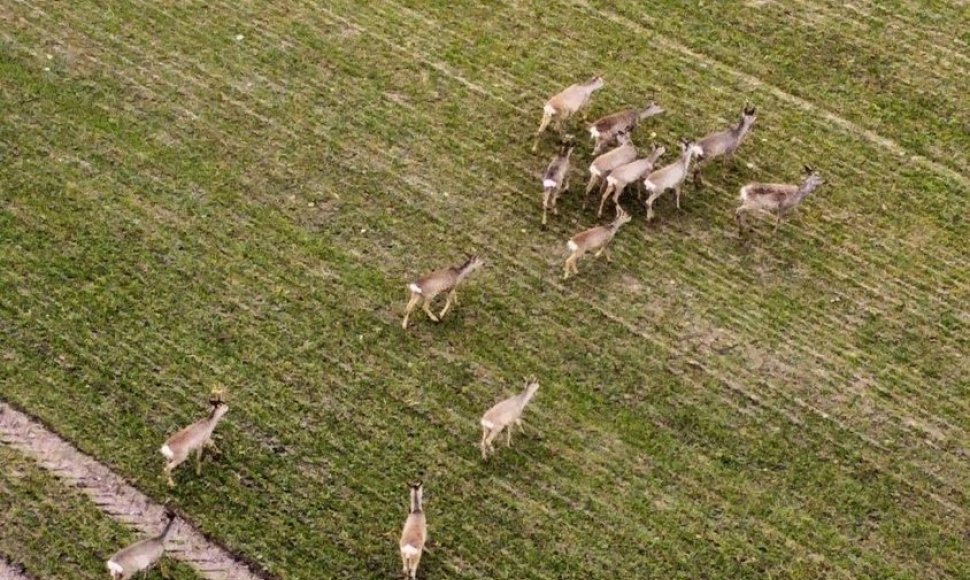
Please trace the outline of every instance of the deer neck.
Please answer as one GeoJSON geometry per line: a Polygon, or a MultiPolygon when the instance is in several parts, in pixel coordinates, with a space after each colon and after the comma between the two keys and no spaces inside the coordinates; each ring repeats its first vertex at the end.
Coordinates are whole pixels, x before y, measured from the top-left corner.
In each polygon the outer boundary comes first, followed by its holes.
{"type": "Polygon", "coordinates": [[[423,512],[422,502],[420,494],[417,490],[412,490],[411,494],[411,498],[410,513],[419,513],[423,512]]]}
{"type": "Polygon", "coordinates": [[[819,185],[806,182],[802,184],[796,192],[795,197],[796,202],[800,202],[816,190],[819,185]]]}

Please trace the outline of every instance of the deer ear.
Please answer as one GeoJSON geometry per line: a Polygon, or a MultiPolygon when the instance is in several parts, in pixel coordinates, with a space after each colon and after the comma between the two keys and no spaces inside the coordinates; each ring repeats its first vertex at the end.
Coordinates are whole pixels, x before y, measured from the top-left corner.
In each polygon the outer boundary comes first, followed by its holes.
{"type": "Polygon", "coordinates": [[[810,174],[814,172],[814,170],[811,166],[807,165],[804,165],[803,168],[806,173],[810,174]]]}

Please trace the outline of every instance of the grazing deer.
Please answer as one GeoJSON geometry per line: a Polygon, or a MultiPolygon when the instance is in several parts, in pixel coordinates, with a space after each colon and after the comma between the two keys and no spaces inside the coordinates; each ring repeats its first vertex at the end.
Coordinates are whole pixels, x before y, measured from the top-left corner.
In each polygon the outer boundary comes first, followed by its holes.
{"type": "Polygon", "coordinates": [[[575,144],[571,139],[562,144],[560,152],[549,164],[543,178],[543,211],[542,224],[546,225],[548,209],[552,209],[553,213],[559,215],[556,206],[559,195],[569,188],[569,182],[570,156],[575,144]]]}
{"type": "Polygon", "coordinates": [[[506,427],[507,445],[511,446],[511,437],[513,425],[523,430],[521,416],[524,410],[535,394],[539,387],[539,382],[533,379],[528,381],[525,390],[521,393],[500,402],[489,409],[483,416],[480,423],[483,429],[483,433],[480,445],[483,459],[487,459],[489,450],[494,452],[493,441],[506,427]]]}
{"type": "Polygon", "coordinates": [[[573,84],[549,99],[545,104],[543,110],[543,116],[535,136],[535,141],[532,149],[533,153],[537,150],[540,135],[545,131],[551,121],[555,120],[557,132],[561,132],[562,123],[571,116],[587,105],[593,93],[604,86],[604,82],[601,77],[597,76],[582,84],[573,84]]]}
{"type": "Polygon", "coordinates": [[[676,161],[664,167],[649,174],[644,180],[644,186],[650,195],[646,201],[648,222],[653,219],[653,211],[652,206],[655,200],[665,191],[669,189],[675,190],[677,208],[680,209],[680,194],[682,185],[689,171],[690,165],[695,156],[699,156],[703,154],[701,149],[696,143],[681,139],[681,157],[676,161]]]}
{"type": "Polygon", "coordinates": [[[170,437],[160,449],[160,451],[167,461],[163,471],[169,486],[174,488],[175,484],[172,478],[172,472],[175,468],[186,460],[191,452],[195,450],[197,459],[196,474],[200,474],[203,450],[205,446],[216,447],[211,440],[213,431],[219,422],[230,408],[221,398],[217,397],[210,400],[212,408],[209,416],[190,425],[170,437]]]}
{"type": "Polygon", "coordinates": [[[403,574],[413,580],[416,576],[418,567],[427,538],[427,525],[425,515],[423,511],[422,500],[423,487],[421,481],[410,485],[410,511],[404,525],[399,545],[403,564],[403,574]]]}
{"type": "Polygon", "coordinates": [[[599,185],[603,183],[606,176],[614,169],[636,159],[637,149],[631,140],[629,131],[618,133],[617,139],[620,145],[609,151],[598,156],[589,167],[590,178],[586,188],[583,209],[587,205],[589,194],[599,185]]]}
{"type": "Polygon", "coordinates": [[[657,160],[665,153],[666,149],[662,146],[655,146],[649,157],[637,160],[621,166],[614,169],[606,179],[607,187],[602,195],[597,217],[601,217],[605,203],[612,193],[615,206],[619,208],[619,199],[625,189],[630,183],[634,183],[648,173],[652,171],[657,160]]]}
{"type": "Polygon", "coordinates": [[[666,111],[655,102],[651,102],[647,107],[641,110],[629,109],[617,112],[599,119],[589,126],[589,132],[591,137],[595,142],[593,154],[598,155],[604,148],[610,144],[622,133],[632,133],[639,121],[664,113],[666,111]]]}
{"type": "Polygon", "coordinates": [[[757,183],[750,183],[741,188],[740,193],[741,206],[736,210],[736,218],[739,229],[739,235],[743,233],[746,226],[746,213],[752,211],[762,211],[768,213],[774,213],[776,217],[775,232],[780,225],[784,214],[798,206],[804,199],[822,185],[824,181],[818,172],[809,166],[804,166],[806,176],[801,185],[787,184],[757,183]]]}
{"type": "Polygon", "coordinates": [[[175,513],[169,512],[169,520],[161,534],[157,536],[136,542],[114,554],[106,563],[112,580],[127,580],[140,571],[146,574],[148,569],[163,555],[165,542],[173,529],[176,518],[175,513]]]}
{"type": "Polygon", "coordinates": [[[402,324],[402,328],[407,329],[410,314],[419,304],[423,305],[423,309],[432,321],[439,322],[453,303],[457,304],[456,290],[458,285],[470,274],[482,266],[484,262],[478,256],[470,256],[461,266],[446,268],[432,272],[413,283],[409,284],[410,299],[406,307],[406,312],[402,324]],[[431,304],[438,295],[446,291],[448,292],[446,304],[437,316],[430,309],[431,304]]]}
{"type": "Polygon", "coordinates": [[[587,251],[597,250],[594,257],[598,257],[605,252],[607,261],[611,261],[608,250],[609,244],[621,226],[629,222],[632,218],[624,211],[622,207],[618,205],[616,217],[613,222],[607,225],[594,227],[578,234],[567,242],[567,247],[571,253],[565,262],[563,279],[568,279],[570,273],[578,274],[576,263],[587,251]]]}
{"type": "Polygon", "coordinates": [[[746,107],[742,111],[738,125],[706,136],[697,143],[702,150],[701,157],[702,161],[697,163],[693,178],[696,185],[700,183],[700,173],[703,166],[714,158],[721,157],[725,164],[730,160],[742,142],[751,130],[757,118],[755,107],[746,107]]]}

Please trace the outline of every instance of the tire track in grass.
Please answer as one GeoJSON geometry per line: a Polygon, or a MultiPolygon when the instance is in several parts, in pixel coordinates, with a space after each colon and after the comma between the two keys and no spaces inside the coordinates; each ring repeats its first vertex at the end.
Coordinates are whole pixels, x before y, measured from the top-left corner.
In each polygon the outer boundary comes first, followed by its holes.
{"type": "MultiPolygon", "coordinates": [[[[38,422],[0,400],[0,442],[27,456],[70,486],[81,490],[108,516],[146,535],[157,534],[166,520],[164,507],[154,502],[108,468],[80,451],[38,422]]],[[[179,516],[166,554],[190,565],[204,578],[215,580],[259,580],[268,578],[264,573],[254,570],[251,563],[244,563],[220,546],[206,539],[187,521],[179,516]]]]}

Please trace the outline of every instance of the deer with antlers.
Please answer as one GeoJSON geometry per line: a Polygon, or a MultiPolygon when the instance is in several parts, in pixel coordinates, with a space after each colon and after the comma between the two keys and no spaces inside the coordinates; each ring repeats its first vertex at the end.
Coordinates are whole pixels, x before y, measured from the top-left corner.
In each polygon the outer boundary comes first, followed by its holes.
{"type": "Polygon", "coordinates": [[[627,109],[609,115],[597,120],[588,127],[590,135],[595,142],[593,154],[597,155],[606,147],[612,143],[622,133],[632,133],[639,121],[662,114],[666,111],[654,101],[642,109],[627,109]]]}
{"type": "Polygon", "coordinates": [[[485,263],[479,257],[472,255],[464,263],[458,266],[441,269],[428,274],[408,285],[410,297],[402,324],[402,328],[407,329],[409,317],[412,312],[417,306],[422,305],[424,311],[432,321],[439,322],[453,304],[457,304],[456,290],[458,285],[473,272],[481,267],[485,263]],[[446,303],[437,316],[431,310],[431,305],[434,299],[443,292],[448,292],[446,303]]]}
{"type": "Polygon", "coordinates": [[[605,86],[602,77],[597,76],[584,83],[571,85],[559,93],[551,97],[545,104],[543,108],[543,116],[538,129],[535,134],[535,141],[532,148],[533,153],[538,149],[539,137],[554,120],[558,134],[562,132],[562,123],[588,104],[594,92],[605,86]]]}
{"type": "Polygon", "coordinates": [[[567,243],[567,248],[571,252],[565,262],[563,279],[567,279],[572,274],[578,274],[577,261],[588,251],[596,251],[593,257],[598,257],[605,253],[607,261],[611,261],[608,250],[610,243],[620,228],[632,219],[621,207],[617,207],[617,213],[613,222],[607,225],[599,226],[584,231],[571,238],[567,243]]]}
{"type": "Polygon", "coordinates": [[[195,452],[197,461],[196,466],[196,475],[200,474],[203,451],[206,446],[216,447],[211,438],[214,430],[222,418],[229,411],[229,406],[223,399],[221,393],[217,393],[210,399],[211,411],[209,416],[188,426],[169,437],[160,449],[161,454],[165,457],[166,461],[163,472],[170,487],[174,487],[175,483],[172,477],[172,471],[187,459],[190,453],[195,452]]]}
{"type": "Polygon", "coordinates": [[[759,211],[776,215],[775,230],[776,232],[785,214],[801,204],[803,200],[825,183],[818,171],[806,165],[804,169],[806,176],[800,185],[790,184],[764,183],[750,183],[742,187],[740,191],[741,206],[736,210],[736,218],[739,229],[739,234],[743,234],[746,227],[746,214],[753,211],[759,211]]]}

